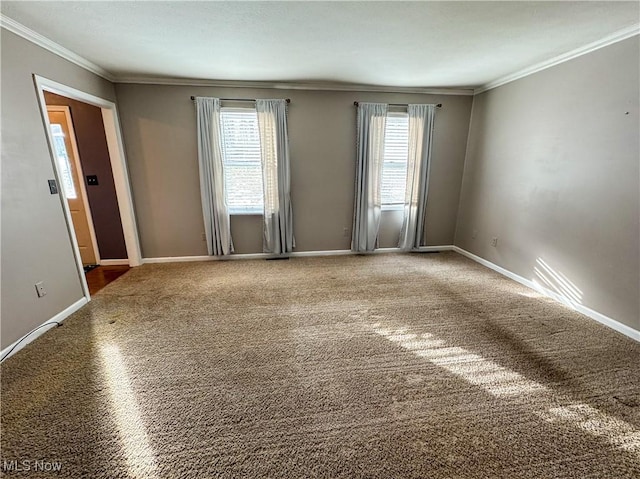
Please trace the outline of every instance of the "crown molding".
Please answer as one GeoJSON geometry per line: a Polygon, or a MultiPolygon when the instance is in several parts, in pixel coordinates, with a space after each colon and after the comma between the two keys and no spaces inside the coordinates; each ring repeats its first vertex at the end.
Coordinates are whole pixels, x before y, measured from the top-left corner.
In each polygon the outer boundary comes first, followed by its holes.
{"type": "Polygon", "coordinates": [[[9,31],[73,63],[109,81],[114,81],[114,77],[111,73],[94,63],[64,47],[50,39],[40,34],[5,15],[0,13],[0,27],[4,28],[9,31]]]}
{"type": "Polygon", "coordinates": [[[472,96],[485,92],[602,48],[640,34],[640,24],[635,24],[596,41],[560,55],[497,79],[476,88],[438,88],[386,86],[332,82],[282,82],[193,79],[188,78],[114,75],[105,69],[5,15],[0,12],[0,27],[5,29],[93,73],[114,83],[189,86],[204,86],[208,87],[301,90],[374,92],[472,96]]]}
{"type": "Polygon", "coordinates": [[[194,86],[228,88],[278,89],[288,90],[341,91],[374,92],[423,94],[452,95],[466,95],[470,96],[474,94],[473,88],[438,88],[416,87],[385,86],[331,82],[286,82],[252,81],[218,80],[165,77],[135,76],[119,76],[114,79],[115,83],[134,84],[146,84],[180,86],[194,86]]]}
{"type": "Polygon", "coordinates": [[[640,24],[636,24],[632,26],[618,31],[601,39],[539,63],[497,79],[486,84],[474,90],[474,95],[490,90],[514,81],[541,71],[576,58],[612,44],[619,42],[634,36],[640,34],[640,24]]]}
{"type": "Polygon", "coordinates": [[[145,84],[187,86],[203,86],[214,87],[268,89],[345,91],[403,93],[449,95],[463,95],[472,96],[474,92],[473,88],[436,88],[384,86],[330,82],[279,82],[218,80],[144,76],[116,76],[103,68],[5,15],[0,13],[0,27],[1,27],[71,62],[114,83],[145,84]]]}

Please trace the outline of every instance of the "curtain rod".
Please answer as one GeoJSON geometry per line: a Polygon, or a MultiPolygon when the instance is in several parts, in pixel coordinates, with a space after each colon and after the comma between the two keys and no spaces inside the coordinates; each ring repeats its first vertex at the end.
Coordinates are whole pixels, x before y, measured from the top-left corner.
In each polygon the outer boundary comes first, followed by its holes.
{"type": "MultiPolygon", "coordinates": [[[[408,106],[408,104],[400,104],[392,103],[387,105],[389,106],[404,107],[408,106]]],[[[438,108],[442,108],[442,104],[440,103],[435,106],[438,108]]],[[[358,107],[359,103],[358,101],[354,101],[354,105],[358,107]]]]}
{"type": "MultiPolygon", "coordinates": [[[[255,99],[248,99],[230,98],[221,98],[220,101],[227,101],[246,102],[254,102],[257,100],[255,99]]],[[[195,100],[196,96],[190,96],[191,100],[195,100]]],[[[290,103],[291,101],[288,97],[285,102],[290,103]]]]}

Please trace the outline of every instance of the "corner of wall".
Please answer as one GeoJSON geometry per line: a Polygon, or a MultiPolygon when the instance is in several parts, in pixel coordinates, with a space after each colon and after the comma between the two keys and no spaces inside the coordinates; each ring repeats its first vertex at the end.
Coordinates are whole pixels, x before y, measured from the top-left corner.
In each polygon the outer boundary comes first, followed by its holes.
{"type": "Polygon", "coordinates": [[[474,114],[476,103],[476,93],[473,96],[471,111],[469,117],[469,122],[465,153],[465,157],[462,177],[457,209],[456,210],[456,224],[454,232],[453,245],[458,246],[458,239],[460,223],[460,214],[463,196],[464,195],[465,177],[466,177],[470,151],[470,141],[473,123],[474,114]]]}

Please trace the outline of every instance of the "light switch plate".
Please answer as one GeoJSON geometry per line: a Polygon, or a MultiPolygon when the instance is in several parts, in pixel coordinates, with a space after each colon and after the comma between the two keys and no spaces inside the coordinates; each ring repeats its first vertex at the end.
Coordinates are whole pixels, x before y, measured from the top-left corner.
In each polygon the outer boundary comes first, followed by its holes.
{"type": "Polygon", "coordinates": [[[42,281],[37,283],[36,282],[35,286],[38,297],[42,297],[46,295],[47,293],[45,289],[42,281]]]}
{"type": "Polygon", "coordinates": [[[87,175],[86,177],[87,185],[93,186],[95,185],[99,185],[97,175],[87,175]]]}

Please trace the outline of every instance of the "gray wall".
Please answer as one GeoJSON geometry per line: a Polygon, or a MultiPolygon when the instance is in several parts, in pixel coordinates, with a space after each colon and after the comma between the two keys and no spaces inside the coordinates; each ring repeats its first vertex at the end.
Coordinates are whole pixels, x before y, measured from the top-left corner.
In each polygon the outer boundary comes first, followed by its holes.
{"type": "MultiPolygon", "coordinates": [[[[291,154],[292,196],[296,251],[349,249],[351,235],[355,176],[355,100],[384,102],[443,103],[444,107],[436,115],[431,184],[428,201],[426,231],[428,245],[447,245],[453,242],[472,100],[471,96],[455,96],[381,93],[253,89],[121,84],[117,84],[116,89],[144,257],[206,255],[206,247],[201,238],[203,224],[199,192],[195,116],[191,95],[212,96],[227,98],[291,98],[289,109],[289,133],[291,154]]],[[[233,216],[232,233],[237,253],[262,252],[261,216],[233,216]]],[[[385,214],[380,246],[394,246],[393,213],[385,214]]]]}
{"type": "MultiPolygon", "coordinates": [[[[455,244],[526,278],[543,282],[534,269],[539,258],[574,284],[581,293],[576,297],[581,304],[640,330],[639,279],[640,224],[639,79],[639,36],[631,38],[482,94],[475,96],[455,244]],[[500,238],[495,249],[489,244],[492,237],[500,238]]],[[[562,279],[554,284],[562,292],[562,279]]]]}
{"type": "Polygon", "coordinates": [[[45,100],[48,105],[69,106],[73,123],[83,175],[81,179],[85,184],[100,257],[100,259],[127,259],[126,247],[118,205],[118,202],[104,127],[101,109],[89,104],[51,93],[45,91],[45,100]],[[88,185],[85,177],[89,175],[96,175],[98,179],[98,185],[88,185]]]}
{"type": "Polygon", "coordinates": [[[1,335],[0,346],[4,347],[82,298],[82,291],[59,196],[50,194],[47,183],[54,175],[32,76],[34,73],[107,99],[115,99],[113,84],[1,28],[1,118],[2,122],[1,233],[1,263],[2,279],[1,302],[1,335]],[[34,283],[43,280],[48,294],[42,298],[37,298],[34,283]]]}

